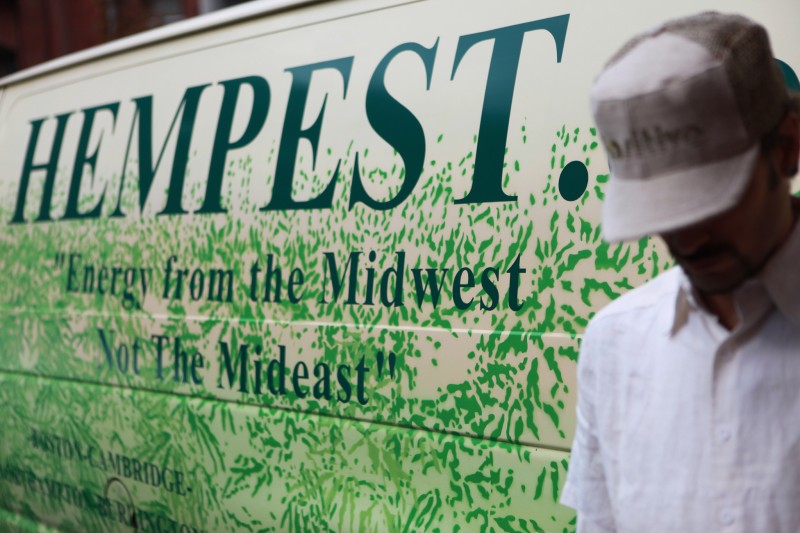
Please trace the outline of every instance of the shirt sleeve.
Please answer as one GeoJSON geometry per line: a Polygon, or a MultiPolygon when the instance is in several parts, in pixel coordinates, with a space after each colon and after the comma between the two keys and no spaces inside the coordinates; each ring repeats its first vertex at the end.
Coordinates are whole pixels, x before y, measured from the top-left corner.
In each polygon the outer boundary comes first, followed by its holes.
{"type": "Polygon", "coordinates": [[[597,433],[595,411],[595,373],[594,368],[596,361],[595,345],[590,325],[583,339],[578,364],[578,398],[576,431],[570,457],[567,481],[561,495],[561,503],[578,511],[577,524],[577,533],[596,533],[616,531],[612,507],[607,486],[601,447],[597,433]]]}

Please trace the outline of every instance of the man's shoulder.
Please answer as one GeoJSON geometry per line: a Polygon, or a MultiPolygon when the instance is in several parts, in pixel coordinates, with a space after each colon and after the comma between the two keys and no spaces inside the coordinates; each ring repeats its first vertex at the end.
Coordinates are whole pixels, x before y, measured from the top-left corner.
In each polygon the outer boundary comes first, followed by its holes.
{"type": "Polygon", "coordinates": [[[675,306],[675,297],[680,286],[681,274],[679,267],[673,267],[646,283],[626,293],[610,303],[594,316],[588,328],[595,329],[621,323],[628,325],[634,321],[640,322],[647,321],[649,315],[662,312],[666,306],[675,306]]]}
{"type": "Polygon", "coordinates": [[[579,363],[584,372],[602,371],[606,380],[613,379],[613,375],[625,375],[627,365],[640,361],[646,353],[642,348],[667,337],[662,334],[671,329],[671,320],[674,316],[677,295],[681,285],[682,274],[676,267],[663,273],[647,283],[626,293],[609,304],[593,317],[583,335],[579,363]]]}

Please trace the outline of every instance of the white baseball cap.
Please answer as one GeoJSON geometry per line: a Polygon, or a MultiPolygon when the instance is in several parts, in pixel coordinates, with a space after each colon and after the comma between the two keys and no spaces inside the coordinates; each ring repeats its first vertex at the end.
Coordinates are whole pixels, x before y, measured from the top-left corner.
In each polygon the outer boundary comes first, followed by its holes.
{"type": "Polygon", "coordinates": [[[590,97],[593,114],[608,157],[612,177],[607,190],[603,213],[603,235],[610,242],[634,239],[680,228],[709,218],[734,206],[745,191],[758,156],[761,138],[778,124],[786,111],[790,94],[772,54],[767,34],[763,27],[742,16],[709,12],[668,22],[629,41],[609,62],[595,80],[590,97]]]}

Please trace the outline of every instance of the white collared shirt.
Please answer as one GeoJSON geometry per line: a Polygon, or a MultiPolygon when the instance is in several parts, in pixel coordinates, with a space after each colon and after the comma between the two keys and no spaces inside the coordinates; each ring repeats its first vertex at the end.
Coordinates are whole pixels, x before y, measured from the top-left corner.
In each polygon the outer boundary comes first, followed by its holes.
{"type": "Polygon", "coordinates": [[[615,301],[593,318],[583,338],[578,370],[578,424],[562,503],[578,510],[578,532],[706,532],[800,533],[800,224],[796,225],[789,239],[756,278],[748,281],[735,294],[740,323],[732,332],[725,329],[693,299],[689,282],[677,267],[615,301]]]}

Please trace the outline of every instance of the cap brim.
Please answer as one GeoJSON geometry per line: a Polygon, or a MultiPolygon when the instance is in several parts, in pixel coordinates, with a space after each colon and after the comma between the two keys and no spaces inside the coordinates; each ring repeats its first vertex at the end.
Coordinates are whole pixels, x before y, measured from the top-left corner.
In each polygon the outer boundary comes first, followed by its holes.
{"type": "Polygon", "coordinates": [[[602,216],[603,220],[602,229],[605,240],[615,242],[638,239],[642,237],[675,230],[717,215],[734,206],[741,197],[749,181],[759,153],[759,143],[734,157],[712,163],[645,179],[621,179],[612,177],[608,186],[602,216]]]}

